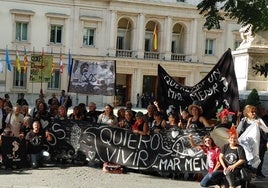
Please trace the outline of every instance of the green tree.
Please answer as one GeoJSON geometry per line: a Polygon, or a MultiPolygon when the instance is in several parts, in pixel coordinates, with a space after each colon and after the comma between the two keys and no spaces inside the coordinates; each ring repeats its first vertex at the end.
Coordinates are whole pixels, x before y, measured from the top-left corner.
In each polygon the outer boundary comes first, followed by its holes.
{"type": "Polygon", "coordinates": [[[228,17],[232,19],[236,19],[238,24],[240,24],[243,26],[252,25],[252,32],[263,31],[268,30],[268,0],[202,0],[197,6],[198,10],[200,10],[200,14],[202,14],[206,19],[204,26],[209,29],[214,28],[220,29],[220,21],[221,21],[228,17]]]}
{"type": "Polygon", "coordinates": [[[252,90],[250,94],[249,94],[247,99],[245,103],[247,105],[252,105],[257,107],[261,105],[260,99],[258,93],[258,92],[255,88],[253,89],[252,90]]]}

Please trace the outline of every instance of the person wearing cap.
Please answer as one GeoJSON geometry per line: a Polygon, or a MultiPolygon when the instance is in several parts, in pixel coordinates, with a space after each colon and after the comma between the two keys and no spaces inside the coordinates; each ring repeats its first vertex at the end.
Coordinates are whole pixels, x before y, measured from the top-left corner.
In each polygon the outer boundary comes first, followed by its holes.
{"type": "Polygon", "coordinates": [[[148,135],[149,133],[149,128],[148,123],[144,120],[144,116],[142,112],[138,111],[140,112],[137,112],[135,116],[136,118],[136,120],[133,126],[132,127],[133,134],[134,133],[142,135],[148,135]]]}
{"type": "Polygon", "coordinates": [[[235,115],[235,113],[230,111],[227,109],[222,109],[217,115],[220,121],[220,123],[216,126],[217,128],[222,127],[229,129],[230,129],[232,124],[229,122],[228,117],[230,115],[235,115]]]}
{"type": "Polygon", "coordinates": [[[211,127],[211,126],[208,122],[206,118],[203,116],[202,115],[203,111],[201,106],[194,104],[190,105],[189,104],[188,110],[191,116],[192,114],[192,117],[190,117],[187,123],[186,129],[187,128],[196,128],[194,129],[198,128],[211,127]]]}

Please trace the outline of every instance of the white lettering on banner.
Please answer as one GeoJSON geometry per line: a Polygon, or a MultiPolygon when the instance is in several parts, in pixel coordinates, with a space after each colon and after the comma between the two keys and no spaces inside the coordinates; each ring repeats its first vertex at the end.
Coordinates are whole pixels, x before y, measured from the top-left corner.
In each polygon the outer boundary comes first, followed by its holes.
{"type": "Polygon", "coordinates": [[[161,172],[162,170],[167,171],[185,171],[194,171],[198,172],[199,171],[203,171],[207,170],[206,160],[203,158],[175,158],[171,159],[160,159],[158,168],[161,172]],[[183,164],[185,169],[181,169],[181,168],[183,164]]]}
{"type": "Polygon", "coordinates": [[[168,90],[168,98],[170,98],[176,100],[182,101],[183,100],[181,94],[182,93],[178,93],[174,91],[170,88],[168,90]]]}
{"type": "Polygon", "coordinates": [[[216,81],[217,81],[220,76],[221,73],[219,69],[217,69],[211,73],[208,78],[208,82],[211,83],[215,82],[216,81]]]}
{"type": "Polygon", "coordinates": [[[208,97],[214,94],[219,93],[218,86],[217,82],[216,84],[215,82],[212,87],[213,88],[210,88],[203,90],[198,91],[190,94],[190,96],[193,101],[197,100],[198,101],[202,101],[206,99],[208,97]]]}
{"type": "Polygon", "coordinates": [[[52,131],[56,133],[62,133],[62,136],[61,136],[57,134],[57,139],[60,139],[58,140],[63,139],[66,137],[66,134],[64,130],[60,128],[63,127],[59,124],[56,123],[52,125],[52,131]]]}
{"type": "Polygon", "coordinates": [[[150,148],[150,149],[154,150],[158,150],[160,146],[161,140],[161,136],[160,138],[159,134],[155,134],[149,137],[144,137],[140,135],[138,140],[132,139],[132,136],[134,136],[125,131],[124,135],[121,131],[112,130],[108,128],[103,128],[100,132],[100,138],[101,142],[110,146],[113,145],[117,146],[119,145],[122,147],[126,146],[130,149],[150,148]]]}

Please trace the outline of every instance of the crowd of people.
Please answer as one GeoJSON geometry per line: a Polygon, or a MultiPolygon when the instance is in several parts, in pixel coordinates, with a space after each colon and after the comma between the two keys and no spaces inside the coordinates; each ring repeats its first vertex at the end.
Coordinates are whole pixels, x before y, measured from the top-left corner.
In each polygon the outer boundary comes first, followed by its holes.
{"type": "Polygon", "coordinates": [[[8,93],[0,100],[0,149],[1,147],[1,136],[12,136],[26,139],[30,163],[32,167],[38,166],[38,162],[44,151],[42,145],[45,141],[52,140],[48,131],[42,128],[42,122],[46,120],[58,119],[59,120],[79,120],[98,125],[106,125],[115,127],[119,127],[131,130],[134,134],[149,135],[174,128],[185,129],[192,129],[210,127],[224,127],[229,130],[229,136],[228,143],[221,148],[215,144],[214,140],[209,136],[203,137],[203,144],[199,145],[195,143],[191,135],[188,136],[192,147],[203,150],[207,156],[208,168],[208,172],[201,181],[201,186],[205,187],[213,185],[219,185],[222,187],[235,187],[237,182],[235,180],[239,173],[239,169],[248,162],[247,161],[243,147],[239,145],[238,138],[244,132],[252,125],[257,126],[260,132],[259,137],[260,142],[259,147],[259,165],[252,171],[257,177],[266,178],[262,173],[262,168],[265,152],[267,149],[267,131],[266,120],[263,112],[258,115],[257,107],[250,105],[245,106],[243,113],[237,112],[238,113],[231,112],[227,109],[223,109],[217,115],[220,121],[216,123],[202,116],[203,111],[202,107],[197,104],[190,104],[187,108],[178,110],[164,111],[156,100],[147,105],[146,113],[139,111],[137,112],[132,109],[132,103],[129,101],[114,114],[114,108],[111,104],[106,104],[103,111],[98,111],[95,103],[91,101],[88,105],[81,103],[73,107],[71,114],[67,114],[68,108],[72,107],[72,101],[63,89],[59,100],[55,94],[46,102],[42,93],[40,93],[39,97],[35,102],[35,107],[30,110],[28,108],[28,102],[24,98],[24,93],[20,94],[18,99],[14,104],[9,99],[8,93]],[[232,124],[228,120],[230,115],[236,117],[236,122],[232,124]]]}

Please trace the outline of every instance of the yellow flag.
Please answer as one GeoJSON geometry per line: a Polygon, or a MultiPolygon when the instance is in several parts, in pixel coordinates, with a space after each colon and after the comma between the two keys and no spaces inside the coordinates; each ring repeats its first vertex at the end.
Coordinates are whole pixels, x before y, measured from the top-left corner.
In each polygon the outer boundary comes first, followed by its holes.
{"type": "Polygon", "coordinates": [[[154,28],[153,35],[153,50],[156,51],[158,50],[158,27],[156,23],[154,28]]]}
{"type": "Polygon", "coordinates": [[[18,51],[16,51],[16,57],[15,64],[18,72],[21,72],[21,68],[20,63],[18,51]]]}

